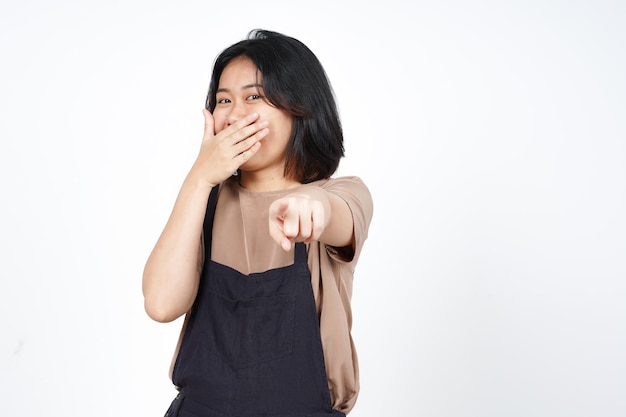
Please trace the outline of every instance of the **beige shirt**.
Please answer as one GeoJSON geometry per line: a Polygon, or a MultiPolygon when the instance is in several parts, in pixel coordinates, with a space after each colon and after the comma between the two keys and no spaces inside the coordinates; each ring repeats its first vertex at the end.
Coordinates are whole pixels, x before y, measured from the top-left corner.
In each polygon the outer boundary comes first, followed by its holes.
{"type": "MultiPolygon", "coordinates": [[[[353,408],[359,392],[359,372],[357,355],[351,335],[352,318],[351,301],[354,270],[367,235],[373,212],[373,202],[368,189],[358,177],[341,177],[313,182],[304,186],[318,186],[341,197],[351,209],[354,223],[354,248],[335,248],[316,242],[308,244],[308,263],[311,274],[313,291],[320,320],[320,329],[329,386],[333,407],[347,414],[353,408]]],[[[267,192],[252,192],[241,187],[234,177],[221,185],[214,221],[211,257],[213,261],[229,266],[244,274],[260,272],[293,264],[295,251],[286,252],[270,237],[268,230],[268,208],[273,201],[299,189],[297,188],[267,192]]]]}

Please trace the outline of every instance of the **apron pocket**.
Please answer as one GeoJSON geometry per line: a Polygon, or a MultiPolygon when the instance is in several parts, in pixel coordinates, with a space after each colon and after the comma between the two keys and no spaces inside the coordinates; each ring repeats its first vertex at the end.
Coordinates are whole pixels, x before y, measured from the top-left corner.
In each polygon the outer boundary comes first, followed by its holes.
{"type": "Polygon", "coordinates": [[[268,361],[279,359],[292,353],[295,316],[295,296],[283,296],[246,300],[231,300],[211,292],[211,299],[208,303],[212,311],[209,315],[212,324],[204,329],[209,331],[208,340],[209,349],[228,363],[237,368],[245,367],[268,361]]]}

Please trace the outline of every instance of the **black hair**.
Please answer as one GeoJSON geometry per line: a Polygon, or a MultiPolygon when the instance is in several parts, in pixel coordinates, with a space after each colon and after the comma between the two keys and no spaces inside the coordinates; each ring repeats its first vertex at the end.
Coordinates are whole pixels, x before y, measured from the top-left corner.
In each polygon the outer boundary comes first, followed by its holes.
{"type": "Polygon", "coordinates": [[[243,56],[249,58],[256,66],[262,75],[264,94],[268,103],[291,114],[294,119],[292,132],[287,151],[284,175],[303,183],[329,178],[335,172],[344,153],[343,140],[343,132],[333,91],[325,71],[319,60],[309,48],[297,39],[272,31],[256,29],[249,32],[247,38],[234,44],[222,51],[215,61],[205,106],[211,113],[216,107],[216,93],[223,70],[231,60],[243,56]]]}

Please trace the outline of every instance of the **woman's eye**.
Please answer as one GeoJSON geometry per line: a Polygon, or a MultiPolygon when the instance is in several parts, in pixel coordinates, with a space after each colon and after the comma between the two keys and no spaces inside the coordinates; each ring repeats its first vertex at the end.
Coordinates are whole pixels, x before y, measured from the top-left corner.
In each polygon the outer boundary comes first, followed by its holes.
{"type": "Polygon", "coordinates": [[[218,99],[217,102],[219,104],[225,104],[230,103],[230,100],[226,98],[221,98],[223,99],[218,99]]]}
{"type": "Polygon", "coordinates": [[[261,96],[256,94],[252,95],[251,95],[246,98],[249,100],[256,100],[261,98],[261,96]]]}

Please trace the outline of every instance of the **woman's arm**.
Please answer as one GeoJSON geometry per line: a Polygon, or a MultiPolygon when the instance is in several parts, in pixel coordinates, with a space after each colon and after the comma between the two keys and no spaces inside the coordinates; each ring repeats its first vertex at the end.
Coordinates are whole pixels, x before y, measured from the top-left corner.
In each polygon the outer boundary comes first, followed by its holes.
{"type": "Polygon", "coordinates": [[[148,315],[153,319],[160,322],[171,322],[190,310],[196,295],[198,288],[202,256],[201,249],[202,229],[208,198],[211,188],[204,184],[195,182],[188,176],[182,186],[171,214],[166,225],[148,259],[144,269],[143,281],[144,306],[148,315]]]}
{"type": "Polygon", "coordinates": [[[226,179],[256,152],[261,146],[260,140],[267,134],[264,123],[255,123],[259,115],[253,114],[245,117],[215,135],[213,116],[204,109],[205,122],[204,135],[198,157],[184,181],[166,225],[145,265],[142,285],[145,309],[151,318],[160,322],[171,322],[190,310],[197,292],[202,261],[202,229],[210,190],[226,179]]]}

